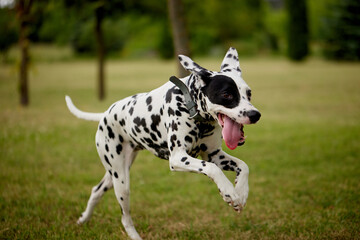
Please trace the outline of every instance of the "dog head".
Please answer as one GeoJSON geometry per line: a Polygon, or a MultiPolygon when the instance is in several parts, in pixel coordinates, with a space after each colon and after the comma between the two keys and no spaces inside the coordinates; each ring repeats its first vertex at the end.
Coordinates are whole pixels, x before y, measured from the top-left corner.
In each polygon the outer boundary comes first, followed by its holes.
{"type": "Polygon", "coordinates": [[[245,124],[252,124],[257,122],[261,116],[260,112],[250,103],[251,99],[251,89],[242,78],[242,74],[239,63],[238,54],[235,48],[230,48],[224,58],[219,72],[210,71],[200,66],[188,57],[179,54],[179,59],[183,67],[192,73],[189,79],[190,90],[198,96],[194,96],[199,102],[201,107],[201,111],[215,119],[222,128],[222,136],[227,146],[232,150],[245,143],[245,138],[243,129],[245,124]]]}

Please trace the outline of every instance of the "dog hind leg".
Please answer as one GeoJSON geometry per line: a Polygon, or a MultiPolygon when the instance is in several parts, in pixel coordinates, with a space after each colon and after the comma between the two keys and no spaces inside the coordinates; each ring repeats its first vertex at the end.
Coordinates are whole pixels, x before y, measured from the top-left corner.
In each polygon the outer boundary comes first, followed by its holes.
{"type": "Polygon", "coordinates": [[[113,165],[113,174],[112,176],[114,187],[116,197],[121,207],[122,213],[122,217],[121,221],[129,237],[134,240],[138,240],[142,238],[139,235],[134,226],[132,219],[130,215],[130,168],[136,156],[137,152],[128,144],[124,143],[123,146],[123,150],[120,156],[119,155],[113,165]]]}
{"type": "Polygon", "coordinates": [[[106,192],[113,187],[112,179],[110,173],[108,171],[98,185],[94,186],[92,189],[91,195],[88,201],[86,209],[78,220],[77,222],[78,224],[82,224],[90,220],[90,219],[95,207],[98,203],[104,194],[106,192]]]}

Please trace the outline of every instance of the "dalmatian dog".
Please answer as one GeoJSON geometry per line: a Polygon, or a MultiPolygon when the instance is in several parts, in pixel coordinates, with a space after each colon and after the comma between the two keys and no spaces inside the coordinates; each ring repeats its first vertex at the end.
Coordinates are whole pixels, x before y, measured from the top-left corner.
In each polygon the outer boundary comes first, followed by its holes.
{"type": "Polygon", "coordinates": [[[248,182],[249,168],[243,161],[226,153],[221,148],[223,138],[228,149],[233,149],[245,143],[244,125],[256,123],[262,114],[250,103],[251,97],[251,90],[242,78],[237,52],[235,48],[230,48],[224,58],[219,72],[210,71],[200,66],[188,57],[179,54],[179,59],[183,67],[192,74],[179,80],[185,85],[196,109],[196,117],[190,115],[191,111],[183,90],[172,82],[168,82],[151,92],[137,94],[121,100],[111,105],[109,109],[103,113],[87,113],[76,108],[70,98],[66,95],[66,102],[69,109],[76,117],[87,120],[99,121],[98,129],[96,135],[96,147],[101,160],[106,170],[105,175],[98,185],[93,188],[86,209],[78,220],[78,224],[83,224],[89,220],[96,205],[108,189],[114,188],[116,197],[121,207],[122,213],[122,223],[127,233],[131,239],[141,239],[134,226],[130,213],[130,168],[138,152],[145,149],[162,159],[169,160],[170,171],[182,171],[200,173],[206,175],[215,182],[223,199],[239,213],[245,206],[249,191],[248,182]],[[230,182],[221,170],[228,170],[236,172],[235,186],[230,182]]]}

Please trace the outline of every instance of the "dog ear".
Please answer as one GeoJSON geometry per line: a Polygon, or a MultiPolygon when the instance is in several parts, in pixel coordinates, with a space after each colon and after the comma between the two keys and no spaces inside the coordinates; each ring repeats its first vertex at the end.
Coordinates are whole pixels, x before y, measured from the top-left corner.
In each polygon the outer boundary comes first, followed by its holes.
{"type": "Polygon", "coordinates": [[[239,72],[241,72],[240,67],[237,50],[235,48],[231,47],[230,47],[225,56],[221,65],[220,73],[221,72],[235,70],[239,72]]]}
{"type": "Polygon", "coordinates": [[[213,74],[212,73],[212,72],[202,67],[196,63],[191,59],[188,57],[183,55],[179,55],[178,57],[180,62],[184,68],[194,74],[201,76],[202,78],[206,78],[213,74]]]}

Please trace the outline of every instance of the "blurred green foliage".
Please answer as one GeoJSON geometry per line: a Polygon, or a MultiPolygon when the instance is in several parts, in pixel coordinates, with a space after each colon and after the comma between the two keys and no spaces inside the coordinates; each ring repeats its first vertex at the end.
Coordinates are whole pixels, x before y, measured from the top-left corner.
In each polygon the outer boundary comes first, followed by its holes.
{"type": "Polygon", "coordinates": [[[5,9],[0,9],[0,53],[1,53],[5,56],[10,46],[17,41],[18,36],[15,23],[14,21],[9,21],[12,17],[10,12],[5,9]]]}
{"type": "MultiPolygon", "coordinates": [[[[70,45],[76,54],[95,55],[94,18],[94,8],[99,4],[103,4],[106,10],[106,16],[103,25],[107,55],[126,57],[158,56],[162,58],[173,58],[173,45],[171,31],[168,21],[167,4],[166,0],[151,1],[141,0],[116,0],[112,1],[90,0],[80,0],[76,1],[64,0],[50,0],[48,1],[35,1],[34,5],[30,37],[33,42],[46,43],[54,43],[60,45],[70,45]]],[[[285,7],[285,0],[244,0],[222,1],[216,0],[198,1],[184,0],[186,20],[190,37],[191,51],[194,55],[219,55],[222,49],[232,46],[237,48],[240,55],[271,54],[286,54],[288,47],[287,43],[289,15],[285,7]]],[[[315,46],[325,52],[325,56],[331,58],[359,59],[360,40],[358,11],[360,3],[356,0],[323,0],[311,1],[303,1],[307,6],[310,47],[315,46]]],[[[0,51],[4,51],[16,42],[16,27],[14,10],[5,8],[0,10],[0,51]]]]}
{"type": "Polygon", "coordinates": [[[360,1],[356,0],[344,0],[334,3],[331,7],[332,10],[327,17],[325,22],[326,26],[325,30],[325,41],[324,52],[327,57],[332,59],[355,60],[360,60],[360,1]]]}

